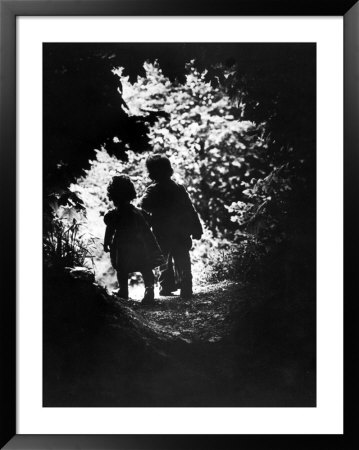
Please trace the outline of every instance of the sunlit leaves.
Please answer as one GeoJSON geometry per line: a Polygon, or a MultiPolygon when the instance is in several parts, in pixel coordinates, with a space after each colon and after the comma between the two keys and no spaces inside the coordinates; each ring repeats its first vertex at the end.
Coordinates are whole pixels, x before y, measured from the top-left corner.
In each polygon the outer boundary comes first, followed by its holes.
{"type": "Polygon", "coordinates": [[[233,115],[233,103],[225,92],[213,84],[208,78],[207,71],[200,72],[196,69],[194,61],[190,61],[186,67],[187,72],[184,83],[173,82],[164,76],[157,61],[153,63],[148,62],[144,64],[145,76],[139,76],[136,82],[131,83],[125,73],[125,69],[120,68],[117,72],[123,88],[122,96],[127,105],[129,115],[145,116],[150,112],[166,112],[165,116],[159,117],[152,125],[148,124],[148,135],[154,151],[166,153],[174,163],[178,175],[185,183],[200,213],[212,230],[225,230],[230,223],[228,214],[224,206],[240,196],[240,181],[246,173],[252,171],[251,159],[260,157],[261,153],[266,152],[267,144],[265,137],[265,124],[257,124],[245,119],[237,120],[242,110],[233,115]]]}

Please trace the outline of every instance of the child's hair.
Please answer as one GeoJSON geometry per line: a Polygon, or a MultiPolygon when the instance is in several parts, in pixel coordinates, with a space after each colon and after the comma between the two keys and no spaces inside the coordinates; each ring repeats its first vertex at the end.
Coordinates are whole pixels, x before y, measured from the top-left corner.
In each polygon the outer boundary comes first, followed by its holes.
{"type": "Polygon", "coordinates": [[[117,176],[114,176],[107,188],[108,197],[116,206],[119,204],[129,202],[136,198],[136,193],[134,185],[129,176],[125,175],[121,175],[117,176]]]}
{"type": "Polygon", "coordinates": [[[170,179],[173,173],[173,169],[172,169],[170,160],[164,155],[158,154],[153,154],[148,157],[146,161],[146,165],[148,172],[150,178],[155,181],[160,181],[170,179]]]}

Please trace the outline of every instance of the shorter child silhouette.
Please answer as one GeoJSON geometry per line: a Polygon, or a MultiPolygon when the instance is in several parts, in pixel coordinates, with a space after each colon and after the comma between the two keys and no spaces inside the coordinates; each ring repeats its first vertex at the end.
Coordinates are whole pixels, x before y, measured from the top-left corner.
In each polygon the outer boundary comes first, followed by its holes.
{"type": "Polygon", "coordinates": [[[161,265],[164,261],[161,251],[153,234],[140,209],[131,204],[131,201],[136,198],[136,193],[135,188],[130,178],[125,175],[114,176],[107,189],[109,198],[114,204],[115,208],[109,211],[104,217],[106,228],[104,243],[104,248],[105,252],[110,252],[111,261],[112,265],[117,272],[117,276],[119,285],[119,296],[126,299],[128,298],[128,277],[130,272],[141,272],[145,286],[145,293],[142,303],[147,304],[153,303],[154,299],[154,277],[152,269],[161,265]]]}

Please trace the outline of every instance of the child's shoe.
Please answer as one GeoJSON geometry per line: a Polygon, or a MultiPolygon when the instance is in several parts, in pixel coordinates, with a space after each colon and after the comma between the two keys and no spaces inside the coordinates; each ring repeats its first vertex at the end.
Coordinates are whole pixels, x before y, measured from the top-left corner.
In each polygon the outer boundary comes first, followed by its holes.
{"type": "Polygon", "coordinates": [[[144,296],[141,303],[143,305],[152,305],[155,303],[154,298],[154,287],[152,286],[148,287],[146,287],[144,296]]]}
{"type": "Polygon", "coordinates": [[[192,288],[182,288],[180,292],[180,297],[183,299],[188,299],[192,298],[193,294],[192,288]]]}

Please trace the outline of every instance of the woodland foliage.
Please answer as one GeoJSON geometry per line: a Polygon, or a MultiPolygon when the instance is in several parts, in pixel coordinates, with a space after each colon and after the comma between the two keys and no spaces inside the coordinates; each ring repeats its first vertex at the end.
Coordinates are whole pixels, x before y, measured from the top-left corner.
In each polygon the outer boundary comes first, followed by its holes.
{"type": "MultiPolygon", "coordinates": [[[[106,188],[113,175],[120,173],[128,174],[134,181],[139,198],[150,181],[146,175],[145,160],[150,152],[163,153],[169,157],[174,168],[176,180],[185,185],[204,224],[206,230],[203,238],[194,245],[193,257],[196,277],[200,280],[233,278],[248,275],[257,269],[267,256],[291,236],[291,229],[299,199],[309,188],[306,178],[301,176],[307,161],[288,144],[282,145],[273,137],[269,123],[271,118],[257,122],[253,118],[253,98],[249,98],[245,84],[238,81],[233,95],[233,75],[238,72],[217,67],[218,76],[209,78],[207,70],[198,71],[194,60],[187,64],[184,82],[170,79],[164,75],[158,62],[144,62],[144,74],[132,83],[123,66],[113,70],[119,81],[118,94],[121,98],[122,109],[129,118],[135,118],[146,127],[149,147],[137,153],[124,141],[120,129],[113,141],[125,146],[127,152],[119,158],[107,151],[106,145],[96,151],[96,158],[90,161],[90,167],[70,188],[72,195],[82,201],[86,212],[86,228],[80,239],[101,239],[104,231],[103,214],[112,206],[108,201],[106,188]]],[[[94,253],[98,279],[106,285],[114,284],[114,275],[101,245],[97,245],[94,253]]],[[[82,204],[76,202],[66,207],[81,211],[82,204]]],[[[50,248],[48,239],[45,249],[50,248]]]]}

